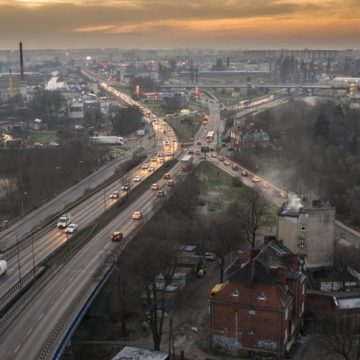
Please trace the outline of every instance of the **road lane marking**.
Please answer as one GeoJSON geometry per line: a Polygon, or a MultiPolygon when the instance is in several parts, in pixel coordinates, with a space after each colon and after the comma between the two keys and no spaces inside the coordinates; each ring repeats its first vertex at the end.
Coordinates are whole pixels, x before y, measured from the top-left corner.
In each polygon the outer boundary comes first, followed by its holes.
{"type": "Polygon", "coordinates": [[[14,352],[17,353],[20,348],[20,345],[18,345],[15,350],[14,352]]]}
{"type": "Polygon", "coordinates": [[[27,336],[29,336],[31,333],[33,329],[32,328],[27,332],[27,336]]]}
{"type": "Polygon", "coordinates": [[[39,317],[38,316],[38,320],[42,320],[41,319],[44,315],[44,313],[41,313],[39,317]]]}

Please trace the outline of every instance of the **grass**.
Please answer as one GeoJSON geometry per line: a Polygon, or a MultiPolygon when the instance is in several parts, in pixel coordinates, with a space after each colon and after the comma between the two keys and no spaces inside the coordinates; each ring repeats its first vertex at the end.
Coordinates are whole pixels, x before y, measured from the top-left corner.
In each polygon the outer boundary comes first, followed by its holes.
{"type": "Polygon", "coordinates": [[[56,132],[40,131],[38,132],[31,132],[29,139],[29,143],[33,143],[32,144],[37,142],[46,145],[50,142],[54,141],[55,142],[59,142],[59,138],[56,132]]]}
{"type": "Polygon", "coordinates": [[[199,177],[201,181],[202,185],[202,195],[207,197],[207,203],[209,211],[220,211],[224,209],[230,203],[239,197],[243,191],[243,187],[233,187],[232,177],[219,169],[214,165],[209,162],[205,161],[199,164],[195,171],[199,177]]]}
{"type": "Polygon", "coordinates": [[[177,135],[181,143],[182,142],[192,142],[195,135],[201,125],[201,119],[197,116],[188,116],[192,119],[192,123],[190,125],[181,123],[181,120],[185,118],[184,116],[177,116],[175,117],[169,118],[165,118],[165,121],[173,128],[177,135]]]}

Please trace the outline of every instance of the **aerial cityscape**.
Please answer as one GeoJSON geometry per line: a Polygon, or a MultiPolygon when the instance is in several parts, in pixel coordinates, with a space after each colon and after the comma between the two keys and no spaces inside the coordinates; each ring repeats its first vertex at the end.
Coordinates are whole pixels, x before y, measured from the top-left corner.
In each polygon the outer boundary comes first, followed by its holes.
{"type": "Polygon", "coordinates": [[[226,360],[235,359],[360,360],[360,49],[359,45],[360,11],[355,0],[341,2],[312,0],[227,1],[106,0],[102,2],[78,0],[0,0],[0,263],[0,360],[226,360]]]}

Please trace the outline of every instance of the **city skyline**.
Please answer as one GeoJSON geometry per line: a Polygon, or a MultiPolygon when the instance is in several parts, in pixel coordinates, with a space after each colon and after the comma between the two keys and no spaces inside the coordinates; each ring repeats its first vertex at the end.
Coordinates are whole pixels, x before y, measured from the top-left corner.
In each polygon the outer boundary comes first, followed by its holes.
{"type": "Polygon", "coordinates": [[[305,48],[336,49],[359,48],[357,38],[360,27],[360,12],[354,0],[348,0],[344,2],[311,0],[250,0],[239,1],[233,0],[224,1],[216,0],[203,1],[197,0],[187,0],[177,3],[167,0],[103,0],[100,5],[95,1],[75,0],[71,1],[65,0],[0,0],[0,32],[7,35],[1,37],[0,49],[16,49],[20,40],[26,43],[26,49],[59,48],[171,48],[181,47],[271,49],[280,48],[301,49],[305,48]]]}

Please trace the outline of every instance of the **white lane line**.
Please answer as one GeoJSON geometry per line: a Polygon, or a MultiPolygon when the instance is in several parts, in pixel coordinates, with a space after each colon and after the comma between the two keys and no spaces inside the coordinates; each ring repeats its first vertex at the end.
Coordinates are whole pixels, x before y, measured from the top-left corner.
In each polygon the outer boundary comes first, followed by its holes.
{"type": "Polygon", "coordinates": [[[33,329],[32,328],[27,332],[27,336],[29,336],[31,333],[33,329]]]}
{"type": "Polygon", "coordinates": [[[41,313],[39,317],[38,316],[38,320],[42,320],[41,319],[44,315],[44,313],[41,313]]]}
{"type": "Polygon", "coordinates": [[[20,348],[20,345],[18,345],[15,350],[14,352],[17,353],[20,348]]]}

